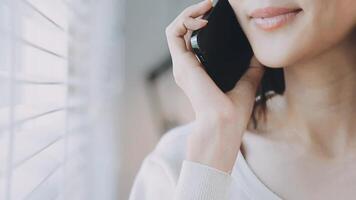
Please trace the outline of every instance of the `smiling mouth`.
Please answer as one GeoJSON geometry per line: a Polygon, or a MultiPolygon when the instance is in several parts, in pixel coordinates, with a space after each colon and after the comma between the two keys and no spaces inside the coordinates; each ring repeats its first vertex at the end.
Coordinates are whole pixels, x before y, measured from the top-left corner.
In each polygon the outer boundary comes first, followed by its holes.
{"type": "Polygon", "coordinates": [[[294,20],[299,13],[301,13],[302,9],[300,8],[291,8],[271,7],[265,7],[267,8],[258,9],[254,11],[250,14],[250,18],[255,24],[255,25],[263,30],[268,31],[272,31],[277,29],[283,26],[292,21],[294,20]]]}

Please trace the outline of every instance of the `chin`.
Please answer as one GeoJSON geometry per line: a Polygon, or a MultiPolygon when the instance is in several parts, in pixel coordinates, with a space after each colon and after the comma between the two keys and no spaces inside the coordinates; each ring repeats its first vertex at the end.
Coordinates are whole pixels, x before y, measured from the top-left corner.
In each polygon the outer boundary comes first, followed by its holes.
{"type": "Polygon", "coordinates": [[[254,53],[256,57],[264,66],[273,68],[277,68],[284,67],[290,65],[291,62],[288,56],[282,54],[276,53],[271,53],[271,51],[266,51],[260,50],[262,51],[254,50],[254,53]]]}
{"type": "Polygon", "coordinates": [[[308,33],[307,38],[305,32],[306,32],[305,28],[303,24],[303,20],[299,19],[290,24],[289,26],[281,27],[275,30],[270,30],[268,31],[262,30],[257,27],[251,21],[246,21],[243,25],[247,34],[246,34],[249,40],[255,55],[262,64],[268,67],[274,68],[278,68],[287,66],[291,65],[297,61],[302,55],[299,55],[307,51],[310,42],[309,38],[312,36],[308,33]]]}
{"type": "Polygon", "coordinates": [[[256,57],[264,66],[272,68],[278,68],[285,67],[291,65],[292,65],[297,62],[298,58],[298,57],[302,56],[297,54],[298,53],[297,49],[293,48],[289,48],[284,46],[280,47],[279,46],[265,47],[256,47],[252,46],[253,50],[256,57]],[[285,49],[282,52],[281,49],[285,49]]]}
{"type": "Polygon", "coordinates": [[[246,22],[245,27],[247,30],[247,36],[250,42],[252,48],[256,56],[262,64],[268,67],[275,68],[285,67],[293,64],[299,60],[303,58],[303,54],[307,53],[310,49],[311,40],[314,36],[314,33],[307,29],[303,23],[303,16],[304,15],[300,14],[299,19],[296,19],[288,25],[284,26],[272,31],[268,31],[262,30],[256,26],[250,21],[246,22]]]}

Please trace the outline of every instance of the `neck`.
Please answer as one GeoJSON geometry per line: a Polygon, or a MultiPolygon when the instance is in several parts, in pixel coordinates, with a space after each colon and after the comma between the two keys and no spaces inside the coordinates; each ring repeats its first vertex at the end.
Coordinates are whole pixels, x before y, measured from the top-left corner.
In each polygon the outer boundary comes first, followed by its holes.
{"type": "Polygon", "coordinates": [[[298,127],[297,132],[309,145],[320,153],[326,153],[329,155],[340,155],[344,154],[348,147],[355,145],[350,143],[350,137],[356,138],[356,72],[356,37],[354,33],[352,36],[330,50],[316,57],[305,62],[286,67],[284,71],[285,76],[286,90],[285,92],[286,110],[288,114],[287,126],[294,127],[298,127]]]}

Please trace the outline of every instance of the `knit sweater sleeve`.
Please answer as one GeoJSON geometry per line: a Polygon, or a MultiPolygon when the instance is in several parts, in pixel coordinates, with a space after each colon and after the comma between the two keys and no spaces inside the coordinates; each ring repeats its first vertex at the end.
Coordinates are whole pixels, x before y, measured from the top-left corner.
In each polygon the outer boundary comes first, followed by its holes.
{"type": "Polygon", "coordinates": [[[130,200],[227,200],[228,189],[231,183],[231,179],[230,175],[218,170],[195,162],[184,160],[180,172],[178,180],[174,181],[173,175],[169,174],[169,170],[167,170],[158,162],[150,157],[147,157],[143,163],[134,183],[133,187],[131,191],[130,200]]]}
{"type": "Polygon", "coordinates": [[[206,166],[198,163],[184,160],[176,189],[175,193],[174,200],[228,200],[228,190],[231,183],[231,179],[230,175],[217,169],[206,166]]]}
{"type": "Polygon", "coordinates": [[[187,138],[191,132],[192,124],[188,124],[173,129],[164,134],[155,148],[144,160],[134,182],[134,184],[131,190],[130,200],[228,200],[228,192],[233,178],[229,174],[219,170],[196,162],[189,161],[185,159],[186,151],[186,144],[187,138]]]}
{"type": "Polygon", "coordinates": [[[211,167],[195,162],[185,160],[187,136],[191,133],[192,123],[187,125],[175,128],[165,134],[161,139],[153,151],[145,158],[137,175],[131,190],[130,200],[227,200],[228,192],[233,178],[229,174],[211,167]]]}

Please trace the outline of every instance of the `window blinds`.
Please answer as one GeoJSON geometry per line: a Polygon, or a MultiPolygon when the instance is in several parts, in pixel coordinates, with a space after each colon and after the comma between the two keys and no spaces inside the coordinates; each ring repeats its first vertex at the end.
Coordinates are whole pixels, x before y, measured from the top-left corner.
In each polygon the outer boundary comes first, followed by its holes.
{"type": "Polygon", "coordinates": [[[123,32],[124,0],[105,0],[97,1],[75,0],[0,0],[0,200],[16,200],[20,199],[41,200],[67,200],[116,199],[117,176],[119,155],[117,150],[119,130],[118,123],[121,117],[120,108],[122,82],[124,31],[123,32]]]}
{"type": "Polygon", "coordinates": [[[68,23],[70,15],[75,19],[79,14],[69,1],[59,0],[0,0],[0,148],[0,199],[12,200],[23,199],[85,199],[84,195],[85,169],[86,159],[83,153],[88,147],[85,125],[86,121],[82,98],[85,96],[76,90],[78,81],[68,75],[75,70],[75,60],[71,66],[69,59],[70,43],[76,43],[72,39],[68,23]]]}

